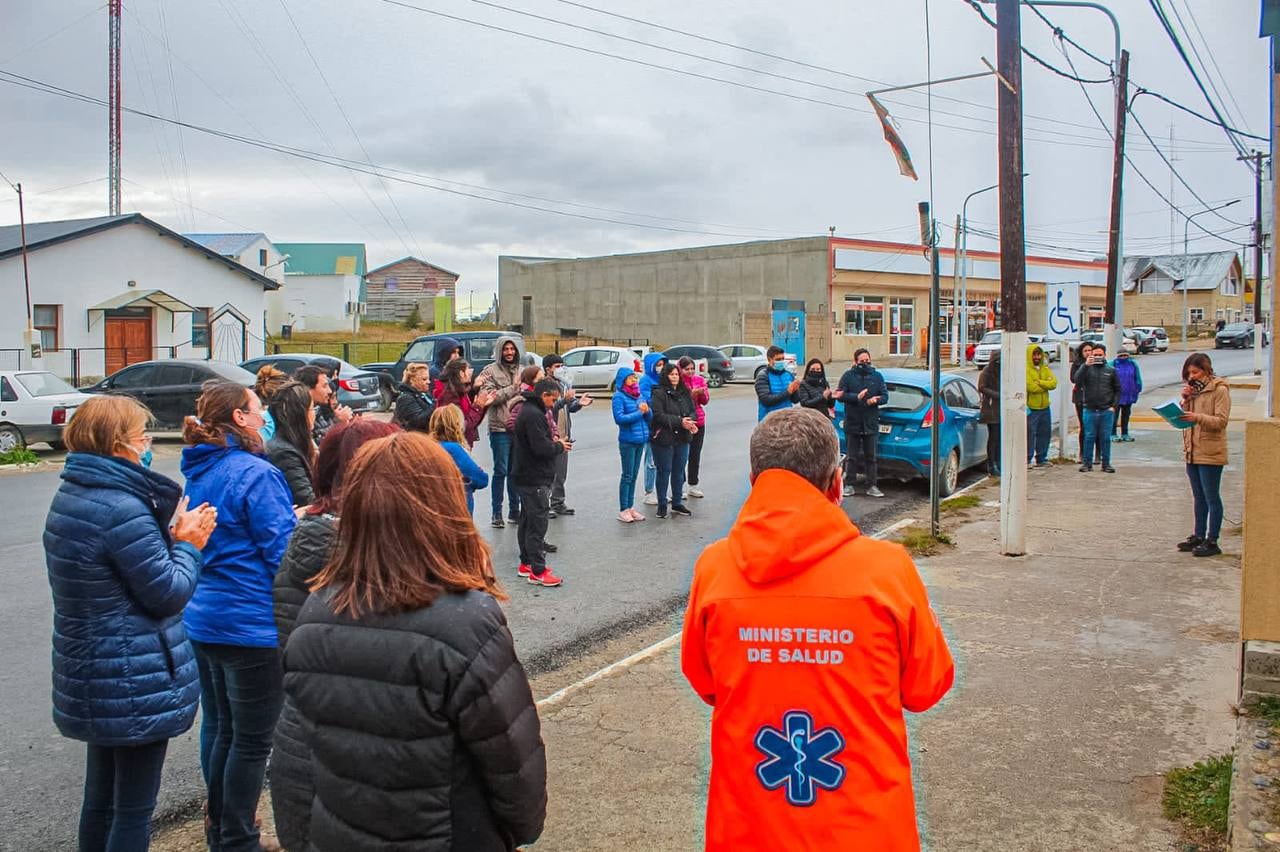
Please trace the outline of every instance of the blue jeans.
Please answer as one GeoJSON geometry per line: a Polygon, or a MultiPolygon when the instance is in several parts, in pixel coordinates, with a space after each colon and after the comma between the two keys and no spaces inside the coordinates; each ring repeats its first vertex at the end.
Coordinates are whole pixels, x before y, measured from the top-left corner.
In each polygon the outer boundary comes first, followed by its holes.
{"type": "Polygon", "coordinates": [[[513,437],[509,432],[490,432],[490,442],[493,458],[493,470],[490,486],[492,490],[491,495],[492,515],[501,516],[503,509],[504,483],[509,501],[510,511],[513,516],[519,516],[520,498],[513,480],[509,477],[513,437]]]}
{"type": "Polygon", "coordinates": [[[621,474],[619,496],[619,506],[621,511],[633,508],[635,487],[646,444],[632,444],[619,442],[619,448],[621,463],[621,474]]]}
{"type": "Polygon", "coordinates": [[[645,465],[644,484],[644,490],[646,494],[654,490],[657,471],[654,459],[652,442],[648,442],[644,446],[643,460],[645,465]]]}
{"type": "Polygon", "coordinates": [[[1221,479],[1225,466],[1208,464],[1187,464],[1186,469],[1191,485],[1194,504],[1194,536],[1216,542],[1219,537],[1223,519],[1224,508],[1220,493],[1221,479]]]}
{"type": "Polygon", "coordinates": [[[200,734],[201,765],[208,791],[208,816],[211,824],[206,833],[210,852],[258,852],[260,845],[255,819],[275,725],[283,703],[283,674],[277,647],[249,647],[193,642],[202,689],[201,706],[203,719],[200,734]]]}
{"type": "Polygon", "coordinates": [[[133,852],[146,849],[149,843],[151,818],[155,807],[168,743],[168,739],[143,745],[107,747],[88,744],[83,802],[79,825],[79,852],[133,852]]]}
{"type": "Polygon", "coordinates": [[[1093,465],[1095,445],[1099,452],[1101,464],[1105,467],[1111,464],[1111,447],[1110,436],[1114,422],[1114,411],[1110,409],[1099,410],[1086,408],[1084,412],[1084,430],[1083,465],[1093,465]]]}
{"type": "Polygon", "coordinates": [[[670,503],[675,506],[682,506],[686,467],[690,448],[687,443],[676,442],[668,447],[652,443],[653,455],[657,470],[656,478],[657,496],[659,512],[666,511],[668,503],[668,487],[670,487],[670,503]]]}
{"type": "Polygon", "coordinates": [[[1027,440],[1028,464],[1034,459],[1038,463],[1044,464],[1048,462],[1049,448],[1052,430],[1051,408],[1047,408],[1039,410],[1028,408],[1027,413],[1027,440]]]}

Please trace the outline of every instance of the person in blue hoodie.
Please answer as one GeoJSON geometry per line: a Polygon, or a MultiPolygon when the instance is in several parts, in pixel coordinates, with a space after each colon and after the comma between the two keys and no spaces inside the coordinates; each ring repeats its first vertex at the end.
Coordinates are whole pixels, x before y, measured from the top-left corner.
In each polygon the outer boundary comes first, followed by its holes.
{"type": "Polygon", "coordinates": [[[621,463],[618,521],[628,523],[646,520],[645,516],[634,509],[635,485],[643,455],[649,444],[650,405],[641,396],[638,374],[630,367],[620,367],[617,372],[615,382],[616,391],[612,399],[612,411],[614,420],[619,430],[618,438],[621,463]]]}
{"type": "Polygon", "coordinates": [[[756,378],[754,386],[758,401],[758,420],[762,420],[770,413],[791,407],[799,401],[799,390],[802,383],[801,379],[793,377],[786,368],[785,350],[775,345],[769,347],[765,352],[770,365],[760,372],[756,378]]]}
{"type": "MultiPolygon", "coordinates": [[[[652,390],[659,384],[661,371],[666,366],[667,357],[664,353],[652,352],[643,357],[643,374],[639,380],[638,387],[641,399],[647,406],[651,404],[652,390]]],[[[646,440],[643,457],[645,473],[644,478],[645,504],[657,506],[658,500],[655,491],[657,471],[653,456],[651,441],[646,440]]]]}
{"type": "Polygon", "coordinates": [[[461,409],[455,405],[444,405],[436,409],[431,416],[429,426],[430,435],[437,440],[450,456],[462,477],[469,513],[474,511],[474,491],[486,488],[489,484],[489,476],[471,456],[467,448],[468,444],[465,435],[465,425],[461,409]]]}
{"type": "Polygon", "coordinates": [[[442,384],[443,372],[445,365],[456,358],[463,356],[464,352],[463,346],[455,339],[450,337],[436,339],[433,354],[433,359],[430,368],[430,376],[432,381],[430,390],[433,395],[438,397],[436,386],[438,382],[442,384]]]}
{"type": "Polygon", "coordinates": [[[283,474],[267,460],[258,431],[263,419],[261,402],[251,390],[232,382],[207,382],[196,406],[196,417],[187,417],[181,468],[187,482],[187,497],[193,502],[206,502],[218,510],[218,526],[204,551],[204,570],[183,620],[194,648],[200,676],[202,717],[200,737],[201,765],[208,792],[206,833],[209,849],[221,852],[258,852],[260,845],[255,817],[274,728],[283,700],[282,672],[273,609],[273,581],[296,524],[291,494],[283,474]]]}
{"type": "Polygon", "coordinates": [[[85,400],[63,433],[69,452],[47,519],[43,539],[53,603],[53,719],[62,736],[87,743],[84,794],[78,833],[80,850],[146,850],[168,742],[187,731],[194,721],[199,695],[197,665],[182,623],[182,612],[195,590],[202,564],[201,552],[217,523],[216,511],[205,505],[189,512],[178,483],[150,470],[149,411],[127,396],[98,396],[85,400]]]}
{"type": "Polygon", "coordinates": [[[1128,352],[1121,349],[1113,364],[1120,387],[1119,399],[1115,409],[1115,420],[1113,424],[1111,441],[1128,442],[1133,441],[1129,429],[1132,407],[1137,401],[1143,389],[1142,375],[1136,360],[1132,359],[1128,352]],[[1116,435],[1117,426],[1121,434],[1116,435]]]}

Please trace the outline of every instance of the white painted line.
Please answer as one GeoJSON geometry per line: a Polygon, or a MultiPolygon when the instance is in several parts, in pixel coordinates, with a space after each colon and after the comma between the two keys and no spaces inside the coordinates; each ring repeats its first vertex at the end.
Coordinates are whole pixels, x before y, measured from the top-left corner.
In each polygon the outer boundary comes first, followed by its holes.
{"type": "MultiPolygon", "coordinates": [[[[553,707],[583,688],[618,671],[622,671],[664,652],[679,642],[682,633],[677,632],[621,660],[615,662],[559,690],[536,702],[537,707],[541,710],[553,707]]],[[[915,523],[914,519],[907,518],[899,521],[872,534],[872,538],[880,539],[897,530],[915,523]]]]}

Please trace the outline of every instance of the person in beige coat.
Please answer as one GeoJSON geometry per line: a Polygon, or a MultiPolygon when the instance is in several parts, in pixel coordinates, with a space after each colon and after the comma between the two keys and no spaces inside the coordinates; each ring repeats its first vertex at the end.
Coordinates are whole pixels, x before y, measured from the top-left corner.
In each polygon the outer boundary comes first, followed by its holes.
{"type": "Polygon", "coordinates": [[[1192,535],[1177,545],[1179,550],[1201,558],[1221,554],[1218,541],[1223,519],[1223,504],[1220,493],[1222,473],[1228,460],[1227,426],[1230,418],[1231,400],[1229,386],[1225,380],[1214,374],[1211,359],[1205,353],[1195,353],[1187,357],[1183,367],[1182,419],[1193,424],[1183,431],[1184,458],[1194,500],[1194,530],[1192,535]]]}

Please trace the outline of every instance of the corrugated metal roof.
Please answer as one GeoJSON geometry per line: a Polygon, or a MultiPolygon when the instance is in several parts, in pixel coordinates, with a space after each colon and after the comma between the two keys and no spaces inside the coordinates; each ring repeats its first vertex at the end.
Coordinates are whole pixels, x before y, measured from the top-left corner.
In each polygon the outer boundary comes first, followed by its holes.
{"type": "Polygon", "coordinates": [[[361,243],[275,243],[276,248],[280,253],[290,255],[285,264],[285,274],[300,275],[319,275],[352,274],[363,276],[366,272],[366,246],[361,243]]]}
{"type": "Polygon", "coordinates": [[[1125,291],[1134,291],[1137,280],[1152,272],[1158,272],[1176,281],[1174,289],[1201,290],[1215,290],[1229,274],[1238,257],[1234,251],[1169,255],[1137,255],[1124,257],[1123,286],[1125,291]]]}
{"type": "Polygon", "coordinates": [[[188,233],[183,236],[223,256],[237,257],[254,243],[261,239],[267,239],[263,233],[188,233]]]}

